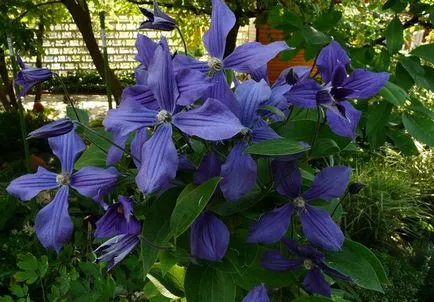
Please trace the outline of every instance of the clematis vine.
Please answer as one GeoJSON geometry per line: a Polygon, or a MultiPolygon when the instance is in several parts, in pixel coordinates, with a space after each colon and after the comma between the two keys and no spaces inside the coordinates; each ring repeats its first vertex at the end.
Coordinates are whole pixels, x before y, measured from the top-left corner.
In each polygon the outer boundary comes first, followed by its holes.
{"type": "Polygon", "coordinates": [[[287,258],[278,250],[269,251],[264,254],[261,259],[262,266],[267,269],[272,271],[283,272],[298,269],[303,267],[307,272],[303,282],[303,286],[307,291],[327,297],[331,297],[331,288],[325,279],[324,274],[347,281],[352,281],[351,277],[339,272],[325,264],[325,258],[324,254],[320,252],[310,245],[299,247],[297,241],[285,238],[283,238],[282,241],[287,249],[298,258],[287,258]]]}
{"type": "Polygon", "coordinates": [[[57,174],[49,171],[42,167],[38,167],[37,173],[22,176],[12,181],[6,189],[8,193],[15,196],[24,201],[30,200],[42,191],[58,189],[52,201],[37,213],[35,223],[36,233],[39,240],[45,248],[52,248],[59,252],[62,246],[68,242],[73,232],[73,224],[68,212],[68,200],[70,188],[75,190],[82,195],[93,199],[103,205],[103,196],[111,192],[114,188],[120,175],[114,167],[105,169],[93,167],[85,167],[77,171],[73,171],[75,161],[81,152],[85,149],[85,145],[77,134],[73,131],[63,135],[49,138],[49,144],[53,152],[58,158],[61,164],[61,172],[57,174]]]}
{"type": "Polygon", "coordinates": [[[320,74],[324,84],[320,85],[315,81],[311,79],[305,79],[296,84],[286,95],[290,103],[296,106],[304,108],[316,108],[318,105],[326,109],[327,122],[333,132],[339,135],[354,139],[356,128],[361,116],[361,112],[356,109],[347,101],[351,99],[357,99],[361,100],[370,98],[377,94],[386,83],[389,77],[389,73],[385,72],[376,73],[360,69],[356,69],[348,76],[346,70],[351,62],[345,51],[338,42],[332,41],[330,44],[322,49],[318,56],[316,65],[320,74]]]}
{"type": "Polygon", "coordinates": [[[344,236],[338,225],[333,221],[328,212],[311,205],[310,201],[319,199],[326,200],[337,198],[343,195],[350,180],[351,173],[352,169],[342,166],[329,167],[320,171],[316,176],[311,187],[306,191],[301,194],[301,173],[294,161],[285,162],[279,161],[274,161],[272,165],[274,172],[274,177],[277,192],[289,198],[291,202],[262,215],[257,222],[252,225],[249,231],[248,242],[269,243],[273,243],[279,241],[285,234],[288,230],[293,213],[297,211],[300,217],[302,227],[305,238],[314,244],[319,246],[327,250],[336,251],[340,250],[344,240],[344,236]]]}
{"type": "Polygon", "coordinates": [[[229,109],[217,100],[209,99],[201,106],[188,111],[181,111],[177,105],[185,105],[195,100],[191,89],[185,88],[191,85],[203,85],[208,86],[210,82],[202,82],[201,78],[190,78],[190,71],[180,71],[175,75],[166,39],[163,37],[153,56],[148,72],[147,84],[158,103],[158,110],[151,109],[131,99],[125,99],[118,108],[109,112],[103,123],[107,130],[113,132],[125,142],[129,134],[145,127],[156,127],[153,136],[142,146],[141,162],[140,169],[136,179],[137,184],[144,194],[148,194],[160,189],[169,183],[175,176],[179,161],[178,155],[172,139],[173,125],[185,134],[197,136],[205,140],[218,141],[231,138],[243,128],[238,119],[229,109]]]}

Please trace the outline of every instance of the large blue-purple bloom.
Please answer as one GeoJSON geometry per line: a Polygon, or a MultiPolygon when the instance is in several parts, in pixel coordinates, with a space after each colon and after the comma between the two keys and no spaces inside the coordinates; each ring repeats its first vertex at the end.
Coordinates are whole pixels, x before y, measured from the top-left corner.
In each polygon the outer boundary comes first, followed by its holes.
{"type": "Polygon", "coordinates": [[[331,297],[331,288],[325,279],[323,273],[347,281],[351,281],[351,277],[348,276],[333,269],[325,264],[325,258],[323,254],[311,246],[307,245],[302,247],[299,247],[296,241],[291,239],[283,238],[282,241],[290,252],[298,258],[288,258],[282,255],[280,251],[276,250],[266,252],[261,259],[262,266],[272,271],[283,272],[297,269],[304,267],[307,272],[302,286],[309,292],[319,294],[327,297],[331,297]]]}
{"type": "Polygon", "coordinates": [[[57,193],[52,201],[37,213],[35,223],[36,233],[40,241],[45,248],[53,248],[58,252],[63,245],[70,240],[73,230],[73,224],[68,212],[68,199],[70,187],[74,189],[82,195],[91,198],[100,203],[103,203],[103,196],[113,190],[114,186],[118,180],[119,174],[115,168],[111,168],[105,169],[93,167],[85,167],[73,173],[74,162],[81,152],[85,149],[85,145],[77,134],[73,131],[63,135],[49,138],[49,144],[55,155],[59,158],[61,165],[61,173],[57,174],[49,171],[39,166],[36,173],[22,176],[12,181],[7,188],[7,192],[25,201],[31,199],[42,191],[49,190],[58,189],[57,193]]]}
{"type": "Polygon", "coordinates": [[[153,11],[146,8],[138,7],[144,16],[145,15],[148,19],[141,23],[139,29],[150,29],[157,30],[170,31],[176,28],[176,21],[165,13],[161,11],[158,5],[156,0],[154,0],[153,3],[154,9],[153,11]]]}
{"type": "Polygon", "coordinates": [[[218,261],[223,258],[228,248],[230,235],[226,226],[217,216],[210,212],[204,212],[195,220],[191,227],[190,245],[191,249],[191,253],[194,258],[203,259],[211,261],[218,261]]]}
{"type": "Polygon", "coordinates": [[[245,150],[250,142],[255,143],[270,139],[281,137],[273,131],[257,112],[261,104],[270,98],[271,94],[271,90],[267,83],[263,80],[256,82],[253,80],[247,80],[237,87],[235,93],[240,110],[238,116],[244,127],[241,132],[245,137],[233,147],[226,161],[221,168],[221,175],[223,178],[220,184],[220,187],[226,199],[230,201],[238,199],[252,189],[256,181],[257,167],[255,161],[245,150]]]}
{"type": "Polygon", "coordinates": [[[195,100],[190,86],[201,85],[202,81],[198,79],[196,84],[195,77],[188,71],[179,71],[175,74],[173,69],[172,62],[166,39],[162,38],[159,46],[155,49],[153,58],[149,66],[146,84],[153,94],[158,104],[158,108],[150,108],[131,99],[125,99],[118,108],[110,111],[103,123],[107,130],[114,133],[119,138],[126,139],[130,133],[143,128],[156,126],[153,135],[142,147],[140,170],[136,178],[137,186],[146,194],[151,193],[165,186],[175,177],[179,159],[172,137],[173,125],[185,134],[197,136],[206,140],[217,141],[231,138],[241,130],[242,126],[236,116],[225,106],[217,100],[209,99],[201,106],[188,111],[180,111],[179,105],[184,105],[195,100]],[[188,101],[184,98],[186,93],[188,101]]]}
{"type": "Polygon", "coordinates": [[[246,296],[242,301],[243,302],[269,302],[270,300],[267,293],[267,289],[265,288],[264,284],[262,284],[258,286],[249,291],[249,292],[246,296]]]}
{"type": "Polygon", "coordinates": [[[238,47],[230,54],[224,57],[226,44],[226,39],[228,34],[235,24],[236,18],[234,14],[222,0],[212,0],[212,5],[211,24],[209,30],[203,35],[203,42],[210,58],[207,62],[201,62],[185,55],[177,55],[174,60],[176,68],[189,68],[199,70],[205,73],[211,73],[213,79],[216,84],[210,88],[209,97],[215,98],[222,101],[226,105],[234,112],[238,111],[237,105],[232,92],[226,81],[224,70],[231,70],[246,73],[251,73],[268,62],[280,52],[289,48],[284,41],[275,42],[265,45],[255,42],[246,43],[238,47]]]}
{"type": "Polygon", "coordinates": [[[342,166],[335,166],[326,168],[322,170],[317,174],[311,187],[306,191],[301,194],[301,173],[294,161],[290,162],[274,161],[272,164],[276,186],[276,190],[281,194],[286,196],[292,201],[261,216],[258,221],[253,224],[250,229],[248,239],[249,242],[272,243],[279,241],[287,231],[294,211],[298,212],[305,237],[309,241],[325,249],[335,251],[339,250],[343,244],[344,236],[340,228],[333,220],[328,212],[310,205],[310,201],[318,199],[329,200],[342,196],[350,180],[352,169],[342,166]]]}
{"type": "Polygon", "coordinates": [[[304,108],[314,108],[321,106],[327,109],[327,122],[332,130],[336,134],[354,139],[357,125],[361,115],[360,111],[356,110],[347,100],[352,99],[369,99],[378,93],[388,80],[389,74],[385,72],[376,73],[360,69],[356,69],[348,76],[346,70],[351,61],[345,51],[338,42],[332,41],[330,44],[322,49],[318,56],[316,65],[325,85],[320,85],[312,79],[306,79],[296,84],[287,94],[289,102],[297,106],[304,108]]]}
{"type": "Polygon", "coordinates": [[[20,91],[18,95],[18,98],[24,97],[31,89],[34,86],[51,78],[53,74],[49,69],[43,68],[34,68],[29,66],[24,63],[21,57],[17,54],[17,61],[21,69],[17,74],[15,81],[17,85],[22,86],[20,91]]]}
{"type": "Polygon", "coordinates": [[[110,237],[123,234],[138,234],[140,231],[140,225],[136,218],[132,215],[133,207],[133,202],[131,199],[124,196],[119,196],[118,198],[119,202],[112,205],[108,206],[105,213],[96,223],[95,238],[104,237],[110,237]]]}

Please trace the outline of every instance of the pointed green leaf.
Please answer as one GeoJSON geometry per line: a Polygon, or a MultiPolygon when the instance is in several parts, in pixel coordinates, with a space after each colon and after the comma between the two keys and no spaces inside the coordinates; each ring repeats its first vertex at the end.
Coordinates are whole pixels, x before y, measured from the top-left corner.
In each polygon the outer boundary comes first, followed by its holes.
{"type": "Polygon", "coordinates": [[[105,168],[106,166],[106,159],[107,155],[100,149],[94,145],[90,145],[83,153],[76,162],[74,166],[75,169],[80,169],[87,166],[92,166],[96,167],[105,168]]]}
{"type": "Polygon", "coordinates": [[[410,53],[420,58],[433,64],[434,64],[434,44],[425,44],[427,45],[423,45],[419,46],[410,53]]]}
{"type": "Polygon", "coordinates": [[[379,94],[386,100],[392,104],[396,106],[403,106],[405,102],[407,95],[407,94],[404,89],[403,89],[399,86],[389,81],[386,84],[382,89],[379,94]]]}
{"type": "Polygon", "coordinates": [[[181,198],[178,198],[177,202],[170,219],[170,227],[173,235],[177,237],[186,231],[207,205],[221,179],[220,177],[214,177],[199,186],[193,190],[186,194],[181,193],[181,198]]]}
{"type": "Polygon", "coordinates": [[[386,40],[387,48],[390,54],[393,54],[401,50],[402,46],[404,42],[403,35],[403,26],[399,18],[396,16],[389,24],[386,29],[385,36],[386,40]]]}
{"type": "Polygon", "coordinates": [[[230,275],[226,273],[224,273],[209,266],[203,265],[190,265],[187,270],[184,284],[186,297],[188,302],[231,302],[235,301],[236,295],[236,287],[230,275]]]}
{"type": "Polygon", "coordinates": [[[335,141],[329,138],[318,138],[315,143],[310,154],[311,157],[322,157],[332,155],[338,153],[340,150],[339,146],[337,145],[335,141]]]}
{"type": "Polygon", "coordinates": [[[74,112],[74,110],[69,104],[66,109],[66,115],[72,120],[78,120],[76,115],[76,111],[81,124],[82,123],[86,125],[89,124],[89,116],[88,112],[82,109],[75,107],[76,110],[74,112]]]}
{"type": "Polygon", "coordinates": [[[266,140],[262,142],[252,145],[247,148],[247,152],[251,154],[279,156],[280,155],[290,155],[306,151],[310,148],[302,145],[297,141],[291,139],[283,138],[274,139],[266,140]]]}
{"type": "Polygon", "coordinates": [[[166,274],[162,274],[161,265],[157,263],[152,267],[151,271],[147,274],[147,278],[152,282],[162,295],[168,298],[174,299],[178,299],[184,296],[184,286],[185,272],[185,268],[177,265],[173,266],[166,274]]]}
{"type": "Polygon", "coordinates": [[[424,115],[419,114],[411,116],[404,113],[402,116],[402,120],[405,127],[409,134],[410,134],[419,141],[431,147],[434,147],[434,121],[424,115]]]}
{"type": "Polygon", "coordinates": [[[301,34],[304,38],[307,44],[313,44],[324,45],[328,43],[332,40],[330,36],[323,33],[323,32],[319,31],[313,27],[309,26],[305,25],[301,30],[301,34]]]}
{"type": "Polygon", "coordinates": [[[387,134],[387,135],[399,149],[403,154],[409,156],[418,154],[418,150],[411,136],[403,132],[398,130],[388,129],[387,134]]]}

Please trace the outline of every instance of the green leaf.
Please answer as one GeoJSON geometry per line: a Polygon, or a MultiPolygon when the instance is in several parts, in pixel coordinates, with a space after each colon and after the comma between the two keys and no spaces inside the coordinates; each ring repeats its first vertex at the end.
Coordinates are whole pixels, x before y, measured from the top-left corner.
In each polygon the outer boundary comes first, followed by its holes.
{"type": "Polygon", "coordinates": [[[368,114],[367,116],[366,131],[372,148],[376,148],[384,144],[385,139],[385,135],[384,128],[387,124],[392,109],[392,105],[387,102],[381,102],[369,108],[368,114]]]}
{"type": "Polygon", "coordinates": [[[205,265],[200,266],[198,265],[190,265],[187,270],[184,284],[186,297],[188,302],[230,302],[235,301],[236,295],[236,287],[230,275],[205,265]]]}
{"type": "Polygon", "coordinates": [[[392,140],[396,147],[398,147],[401,152],[405,155],[409,156],[413,155],[417,155],[419,153],[417,148],[411,136],[403,132],[398,130],[388,129],[386,135],[392,140]]]}
{"type": "Polygon", "coordinates": [[[295,154],[306,151],[310,148],[302,145],[298,142],[294,140],[285,138],[279,138],[275,139],[266,140],[262,142],[252,145],[247,148],[247,152],[251,154],[264,155],[269,155],[274,156],[295,154]]]}
{"type": "Polygon", "coordinates": [[[315,22],[313,24],[315,28],[320,28],[323,32],[327,32],[335,27],[338,22],[342,19],[342,12],[340,11],[335,10],[331,11],[327,11],[319,16],[315,22]]]}
{"type": "Polygon", "coordinates": [[[302,20],[295,14],[290,11],[286,8],[280,6],[276,6],[269,12],[268,17],[268,22],[272,28],[279,29],[285,31],[293,31],[296,29],[300,29],[303,25],[302,20]]]}
{"type": "Polygon", "coordinates": [[[338,153],[339,153],[340,149],[338,145],[337,145],[335,141],[329,138],[320,138],[316,140],[315,145],[314,145],[310,154],[311,157],[322,157],[332,155],[338,153]]]}
{"type": "Polygon", "coordinates": [[[163,276],[174,266],[178,263],[180,263],[184,261],[188,261],[190,256],[187,252],[178,248],[176,251],[170,250],[169,251],[165,250],[161,251],[158,256],[159,260],[160,269],[163,275],[163,276]]]}
{"type": "Polygon", "coordinates": [[[177,198],[180,192],[179,188],[174,188],[163,193],[156,201],[155,199],[147,212],[147,215],[143,224],[142,227],[141,251],[140,250],[141,256],[142,266],[144,277],[149,272],[152,266],[157,259],[159,250],[156,246],[166,246],[171,236],[169,220],[177,198]]]}
{"type": "Polygon", "coordinates": [[[257,110],[266,111],[273,113],[278,116],[284,119],[286,118],[286,116],[281,110],[274,106],[268,105],[263,105],[257,110]]]}
{"type": "Polygon", "coordinates": [[[311,44],[325,45],[331,41],[331,37],[330,36],[325,34],[311,26],[310,26],[305,25],[301,30],[301,34],[304,38],[306,42],[306,43],[311,44]]]}
{"type": "Polygon", "coordinates": [[[101,273],[100,273],[98,265],[94,263],[83,262],[79,262],[78,265],[81,271],[86,275],[91,276],[96,279],[102,278],[101,277],[101,273]]]}
{"type": "Polygon", "coordinates": [[[92,166],[96,167],[105,168],[106,166],[106,159],[107,155],[100,149],[94,145],[90,145],[83,153],[76,162],[74,166],[75,169],[80,169],[87,166],[92,166]]]}
{"type": "Polygon", "coordinates": [[[17,272],[14,276],[16,281],[19,282],[24,282],[24,281],[28,284],[33,284],[38,278],[38,276],[36,272],[32,270],[30,271],[21,271],[17,272]]]}
{"type": "Polygon", "coordinates": [[[433,112],[426,107],[418,98],[414,97],[412,97],[411,99],[410,97],[411,105],[410,107],[409,107],[412,111],[421,113],[432,119],[434,119],[434,112],[433,112]]]}
{"type": "Polygon", "coordinates": [[[43,255],[38,262],[39,274],[41,278],[45,276],[48,270],[48,257],[44,255],[43,255]]]}
{"type": "Polygon", "coordinates": [[[111,143],[101,137],[101,136],[111,140],[112,138],[112,134],[110,133],[105,131],[104,128],[99,127],[97,128],[90,128],[94,131],[89,131],[88,129],[84,129],[83,132],[88,140],[92,143],[94,143],[101,148],[107,151],[108,151],[111,146],[111,143]]]}
{"type": "Polygon", "coordinates": [[[14,295],[19,298],[26,297],[28,292],[28,287],[25,285],[24,284],[22,288],[21,286],[17,284],[13,284],[10,288],[10,290],[12,293],[14,295]]]}
{"type": "Polygon", "coordinates": [[[402,114],[402,119],[404,126],[410,135],[411,135],[419,141],[431,147],[434,147],[434,121],[424,115],[419,114],[411,116],[405,113],[402,114]]]}
{"type": "Polygon", "coordinates": [[[419,46],[410,53],[420,58],[433,64],[434,64],[434,44],[425,44],[427,45],[423,45],[419,46]]]}
{"type": "Polygon", "coordinates": [[[421,66],[419,58],[418,58],[414,56],[406,57],[400,56],[399,61],[403,67],[409,74],[413,79],[417,85],[423,88],[431,90],[434,90],[434,84],[430,83],[426,76],[425,69],[421,66]]]}
{"type": "Polygon", "coordinates": [[[170,219],[170,227],[172,232],[175,237],[177,237],[186,231],[203,210],[212,196],[217,186],[221,179],[220,177],[215,177],[202,184],[193,190],[186,194],[181,193],[181,198],[178,198],[177,202],[170,219]]]}
{"type": "Polygon", "coordinates": [[[402,46],[404,42],[403,35],[403,26],[399,18],[396,16],[389,24],[386,29],[385,34],[387,48],[389,53],[393,54],[397,52],[402,49],[402,46]]]}
{"type": "Polygon", "coordinates": [[[161,265],[157,263],[152,267],[151,271],[147,274],[147,278],[152,282],[162,295],[168,298],[174,299],[178,299],[184,296],[184,288],[183,288],[185,276],[185,268],[177,265],[173,266],[166,274],[162,274],[161,265]]]}
{"type": "Polygon", "coordinates": [[[17,266],[21,269],[27,271],[36,271],[38,268],[38,262],[36,257],[29,253],[27,254],[22,254],[18,255],[18,257],[17,266]]]}
{"type": "Polygon", "coordinates": [[[382,89],[379,94],[387,101],[396,106],[403,106],[405,102],[407,95],[407,94],[404,89],[397,85],[392,82],[388,81],[384,87],[382,89]]]}
{"type": "Polygon", "coordinates": [[[383,268],[381,264],[374,254],[366,247],[356,242],[346,239],[341,251],[335,252],[326,252],[326,261],[329,266],[341,272],[350,276],[356,284],[363,288],[369,289],[384,293],[381,283],[387,283],[388,281],[383,268]]]}
{"type": "Polygon", "coordinates": [[[332,300],[324,297],[314,296],[302,296],[304,297],[297,298],[291,301],[296,302],[325,302],[334,301],[332,300]]]}
{"type": "Polygon", "coordinates": [[[402,64],[398,62],[396,66],[395,75],[395,79],[397,84],[406,91],[408,91],[415,83],[415,82],[412,77],[402,65],[402,64]]]}
{"type": "MultiPolygon", "coordinates": [[[[87,111],[80,109],[75,107],[76,111],[77,111],[78,117],[82,123],[86,125],[89,124],[89,115],[87,111]]],[[[69,104],[66,108],[66,115],[72,120],[78,120],[74,110],[73,109],[69,104]]]]}
{"type": "Polygon", "coordinates": [[[400,13],[401,12],[407,7],[408,3],[408,1],[406,0],[388,0],[383,6],[382,8],[383,10],[390,9],[396,13],[400,13]]]}

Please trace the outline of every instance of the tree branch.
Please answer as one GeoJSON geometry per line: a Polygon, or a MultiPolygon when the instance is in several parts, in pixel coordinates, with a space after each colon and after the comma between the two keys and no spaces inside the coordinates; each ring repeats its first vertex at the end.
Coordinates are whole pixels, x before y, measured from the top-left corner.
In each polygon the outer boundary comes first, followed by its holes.
{"type": "Polygon", "coordinates": [[[14,22],[18,21],[24,17],[26,15],[33,9],[43,6],[48,5],[60,3],[63,3],[62,0],[53,0],[55,1],[50,1],[42,3],[36,4],[35,4],[29,9],[20,14],[14,21],[14,22]]]}

